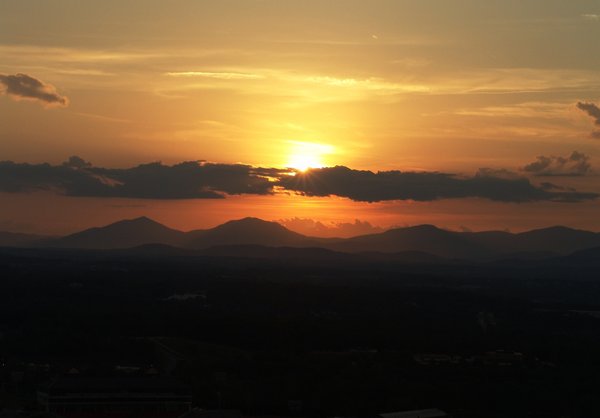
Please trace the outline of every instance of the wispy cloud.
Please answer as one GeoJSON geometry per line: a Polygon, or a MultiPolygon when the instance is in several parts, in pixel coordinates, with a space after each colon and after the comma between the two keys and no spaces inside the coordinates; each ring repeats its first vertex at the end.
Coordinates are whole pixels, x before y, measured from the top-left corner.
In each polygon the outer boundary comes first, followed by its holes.
{"type": "Polygon", "coordinates": [[[510,105],[498,106],[489,106],[470,108],[464,108],[453,111],[452,113],[457,115],[466,116],[505,117],[524,118],[536,118],[551,119],[564,118],[568,110],[572,104],[571,102],[524,102],[510,105]]]}
{"type": "Polygon", "coordinates": [[[168,72],[164,75],[175,77],[201,77],[217,79],[224,80],[251,80],[264,79],[265,77],[264,75],[258,74],[238,72],[218,72],[196,71],[182,71],[178,72],[168,72]]]}
{"type": "Polygon", "coordinates": [[[73,112],[73,114],[85,117],[109,122],[122,123],[131,123],[131,120],[121,118],[117,118],[113,117],[90,113],[80,112],[73,112]]]}
{"type": "Polygon", "coordinates": [[[143,60],[167,56],[166,52],[155,52],[145,51],[88,49],[76,48],[51,47],[32,45],[5,45],[0,44],[0,53],[8,62],[13,61],[37,63],[65,63],[116,62],[127,62],[143,60]]]}
{"type": "Polygon", "coordinates": [[[54,71],[60,74],[78,76],[89,76],[100,77],[115,76],[117,74],[97,69],[85,69],[73,68],[71,69],[67,68],[64,69],[55,69],[54,71]]]}
{"type": "Polygon", "coordinates": [[[583,91],[600,87],[598,79],[600,73],[596,71],[561,69],[519,68],[492,68],[454,74],[449,78],[439,78],[434,84],[433,92],[443,94],[506,94],[529,93],[583,91]]]}
{"type": "Polygon", "coordinates": [[[173,77],[184,77],[191,78],[196,77],[223,80],[269,80],[269,82],[289,83],[297,88],[300,84],[317,85],[357,91],[366,91],[387,93],[412,92],[426,92],[431,90],[428,86],[418,84],[394,82],[378,77],[361,78],[349,77],[340,77],[327,75],[309,74],[299,74],[295,71],[260,69],[256,69],[251,72],[231,71],[190,71],[166,72],[165,75],[173,77]]]}
{"type": "Polygon", "coordinates": [[[345,78],[326,76],[305,76],[302,81],[334,87],[353,89],[389,94],[410,93],[424,93],[432,91],[431,87],[422,84],[404,83],[394,82],[381,78],[373,77],[361,79],[357,78],[345,78]]]}
{"type": "Polygon", "coordinates": [[[596,21],[600,21],[600,14],[582,14],[581,17],[585,20],[596,21]]]}
{"type": "Polygon", "coordinates": [[[421,37],[417,36],[407,37],[408,36],[400,37],[388,36],[384,37],[376,34],[365,34],[362,36],[356,36],[351,39],[346,38],[342,39],[327,38],[315,39],[292,39],[288,38],[284,39],[262,39],[263,42],[277,44],[303,45],[310,46],[324,46],[341,47],[372,46],[376,41],[379,45],[395,47],[420,47],[448,45],[454,42],[448,38],[444,39],[437,37],[421,37]]]}
{"type": "Polygon", "coordinates": [[[295,104],[320,102],[334,102],[373,99],[405,93],[425,93],[431,89],[426,85],[409,82],[393,81],[378,77],[365,78],[336,76],[331,75],[310,73],[281,69],[249,68],[245,71],[232,71],[228,69],[205,71],[171,71],[163,74],[169,77],[185,79],[177,83],[172,83],[165,89],[160,90],[161,94],[173,95],[173,93],[185,94],[185,92],[200,89],[220,89],[224,88],[248,94],[256,94],[294,98],[295,104]],[[224,85],[223,81],[229,81],[224,85]]]}

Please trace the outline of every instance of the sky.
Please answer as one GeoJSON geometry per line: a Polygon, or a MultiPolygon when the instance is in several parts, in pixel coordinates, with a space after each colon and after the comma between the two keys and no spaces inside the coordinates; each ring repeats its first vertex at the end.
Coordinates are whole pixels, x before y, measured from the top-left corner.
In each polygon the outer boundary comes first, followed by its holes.
{"type": "Polygon", "coordinates": [[[300,232],[329,236],[376,232],[385,228],[428,223],[455,230],[525,230],[559,224],[600,232],[600,1],[592,0],[420,0],[292,0],[54,1],[0,1],[0,230],[60,234],[143,215],[182,230],[211,227],[228,220],[250,216],[279,221],[300,232]]]}

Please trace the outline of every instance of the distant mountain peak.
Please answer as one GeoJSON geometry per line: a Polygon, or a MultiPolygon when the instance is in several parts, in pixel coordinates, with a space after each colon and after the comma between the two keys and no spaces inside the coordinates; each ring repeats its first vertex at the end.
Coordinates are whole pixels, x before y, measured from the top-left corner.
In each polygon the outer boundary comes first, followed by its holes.
{"type": "Polygon", "coordinates": [[[444,230],[432,224],[419,224],[421,225],[417,225],[409,227],[406,229],[420,230],[439,231],[444,230]]]}
{"type": "Polygon", "coordinates": [[[225,223],[265,223],[269,222],[256,217],[245,217],[240,219],[231,220],[225,223]]]}
{"type": "Polygon", "coordinates": [[[445,230],[431,224],[423,224],[419,225],[411,226],[395,228],[390,229],[384,233],[388,233],[411,232],[440,232],[445,230]]]}
{"type": "MultiPolygon", "coordinates": [[[[556,226],[552,226],[543,228],[533,229],[526,232],[546,231],[555,231],[559,232],[564,231],[582,231],[577,229],[561,225],[554,225],[556,226]]],[[[589,231],[585,231],[583,232],[587,232],[589,231]]]]}
{"type": "Polygon", "coordinates": [[[270,221],[268,221],[255,217],[247,217],[235,220],[231,220],[222,225],[231,224],[276,224],[280,225],[276,222],[270,221]]]}
{"type": "Polygon", "coordinates": [[[143,216],[131,219],[126,219],[121,221],[115,222],[117,223],[121,223],[119,222],[126,223],[130,223],[149,224],[147,223],[156,224],[160,224],[160,223],[146,216],[143,216]]]}
{"type": "Polygon", "coordinates": [[[560,225],[554,226],[526,231],[519,234],[524,236],[527,235],[546,235],[551,234],[555,235],[559,234],[570,235],[594,235],[595,233],[590,231],[582,230],[560,225]]]}
{"type": "Polygon", "coordinates": [[[80,233],[85,233],[88,231],[113,231],[117,230],[130,231],[134,234],[136,231],[153,230],[174,230],[152,219],[145,216],[141,216],[133,219],[125,219],[118,221],[99,227],[95,227],[88,230],[81,231],[80,233]]]}
{"type": "Polygon", "coordinates": [[[282,225],[276,222],[272,221],[267,221],[259,218],[253,217],[246,217],[241,219],[236,220],[232,220],[218,226],[214,229],[244,228],[265,228],[283,230],[293,233],[294,232],[290,231],[282,225]]]}
{"type": "Polygon", "coordinates": [[[229,221],[214,228],[206,231],[192,240],[191,245],[194,248],[206,248],[217,245],[245,245],[249,244],[271,246],[286,246],[298,244],[306,240],[305,236],[289,230],[279,223],[271,221],[267,221],[253,217],[247,217],[241,219],[229,221]]]}
{"type": "Polygon", "coordinates": [[[54,246],[76,248],[125,248],[137,246],[149,243],[162,243],[170,245],[177,245],[181,243],[185,234],[182,232],[170,228],[145,216],[118,221],[105,226],[92,228],[75,233],[56,240],[51,244],[54,246]]]}

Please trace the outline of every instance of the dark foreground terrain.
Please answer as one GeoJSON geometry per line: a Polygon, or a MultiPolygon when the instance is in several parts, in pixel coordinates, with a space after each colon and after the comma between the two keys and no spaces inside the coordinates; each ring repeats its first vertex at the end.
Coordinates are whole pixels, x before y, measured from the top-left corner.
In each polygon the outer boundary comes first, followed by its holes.
{"type": "Polygon", "coordinates": [[[37,391],[60,376],[99,378],[129,375],[159,375],[174,378],[191,388],[193,406],[209,409],[236,409],[247,415],[322,416],[366,416],[413,409],[438,408],[458,417],[600,417],[600,279],[597,250],[544,260],[413,264],[395,261],[325,257],[264,256],[256,258],[186,255],[160,247],[126,250],[0,249],[0,409],[37,409],[37,391]]]}

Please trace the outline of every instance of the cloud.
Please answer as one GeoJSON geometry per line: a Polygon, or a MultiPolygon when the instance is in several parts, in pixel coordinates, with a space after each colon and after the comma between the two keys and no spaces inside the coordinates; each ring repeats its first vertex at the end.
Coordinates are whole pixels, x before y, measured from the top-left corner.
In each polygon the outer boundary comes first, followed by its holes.
{"type": "MultiPolygon", "coordinates": [[[[431,91],[431,87],[423,84],[403,83],[392,82],[378,77],[372,77],[364,79],[352,78],[345,78],[326,76],[307,76],[294,81],[300,81],[306,83],[318,84],[329,87],[340,88],[346,88],[367,92],[383,94],[418,93],[426,93],[431,91]]],[[[294,80],[295,76],[290,78],[294,80]]]]}
{"type": "Polygon", "coordinates": [[[16,163],[9,161],[0,162],[0,192],[24,192],[40,190],[50,190],[70,196],[83,197],[114,197],[152,199],[207,199],[223,198],[227,195],[246,194],[254,194],[263,195],[273,193],[273,184],[266,176],[280,174],[276,169],[262,169],[240,164],[218,164],[194,161],[184,162],[170,166],[157,162],[145,164],[130,168],[118,169],[96,167],[80,158],[75,156],[61,165],[16,163]]]}
{"type": "MultiPolygon", "coordinates": [[[[306,172],[292,172],[288,169],[254,167],[242,164],[223,164],[200,161],[189,161],[171,165],[153,162],[128,168],[108,168],[98,167],[74,155],[60,165],[17,163],[10,161],[0,162],[0,192],[52,191],[69,196],[86,197],[157,199],[217,199],[239,194],[266,195],[289,191],[311,196],[327,196],[334,195],[358,201],[370,202],[396,200],[432,201],[442,199],[465,198],[475,197],[505,202],[521,202],[544,201],[575,202],[594,199],[600,194],[579,192],[569,189],[561,190],[532,184],[528,179],[506,170],[480,169],[473,177],[460,177],[453,174],[433,172],[408,172],[392,171],[376,172],[355,170],[342,166],[311,169],[306,172]]],[[[356,228],[365,227],[359,223],[356,228]]]]}
{"type": "Polygon", "coordinates": [[[591,169],[590,157],[587,155],[574,150],[571,155],[566,157],[556,156],[537,156],[535,161],[524,166],[521,170],[537,176],[583,176],[589,173],[591,169]]]}
{"type": "Polygon", "coordinates": [[[600,108],[596,105],[594,103],[578,102],[577,107],[585,112],[591,117],[594,119],[594,124],[598,126],[600,126],[600,108]]]}
{"type": "Polygon", "coordinates": [[[598,14],[582,14],[581,17],[585,20],[596,21],[600,21],[600,15],[598,14]]]}
{"type": "Polygon", "coordinates": [[[33,100],[47,107],[66,107],[69,103],[69,99],[65,96],[59,94],[54,86],[26,74],[20,73],[13,75],[0,74],[0,92],[8,95],[18,100],[33,100]]]}
{"type": "Polygon", "coordinates": [[[431,201],[442,199],[465,198],[481,198],[504,202],[526,202],[543,201],[576,202],[598,198],[600,194],[571,191],[558,191],[548,190],[534,185],[526,178],[504,170],[481,169],[472,177],[459,177],[452,174],[433,172],[417,172],[383,171],[377,172],[354,170],[343,166],[309,169],[306,173],[299,172],[294,176],[282,176],[277,184],[284,189],[310,196],[328,196],[333,195],[349,198],[356,201],[371,202],[398,200],[431,201]]]}
{"type": "MultiPolygon", "coordinates": [[[[577,105],[578,108],[588,114],[593,120],[595,126],[600,126],[600,108],[596,104],[592,103],[582,102],[578,102],[577,105]]],[[[600,129],[591,132],[591,137],[598,139],[600,139],[600,129]]]]}
{"type": "Polygon", "coordinates": [[[540,182],[540,187],[545,190],[562,190],[575,191],[575,189],[568,187],[560,186],[550,182],[540,182]]]}
{"type": "Polygon", "coordinates": [[[373,225],[366,221],[362,221],[357,219],[353,222],[341,222],[325,223],[308,218],[303,218],[294,217],[294,218],[277,220],[277,222],[289,229],[304,235],[323,237],[349,237],[383,232],[385,229],[373,225]]]}
{"type": "Polygon", "coordinates": [[[74,169],[92,168],[92,163],[88,162],[77,156],[71,156],[67,161],[63,162],[62,166],[67,167],[76,168],[74,169]]]}
{"type": "Polygon", "coordinates": [[[175,77],[202,77],[225,80],[253,80],[266,78],[263,75],[250,73],[232,72],[217,72],[195,71],[183,71],[179,72],[168,72],[164,75],[175,77]]]}

